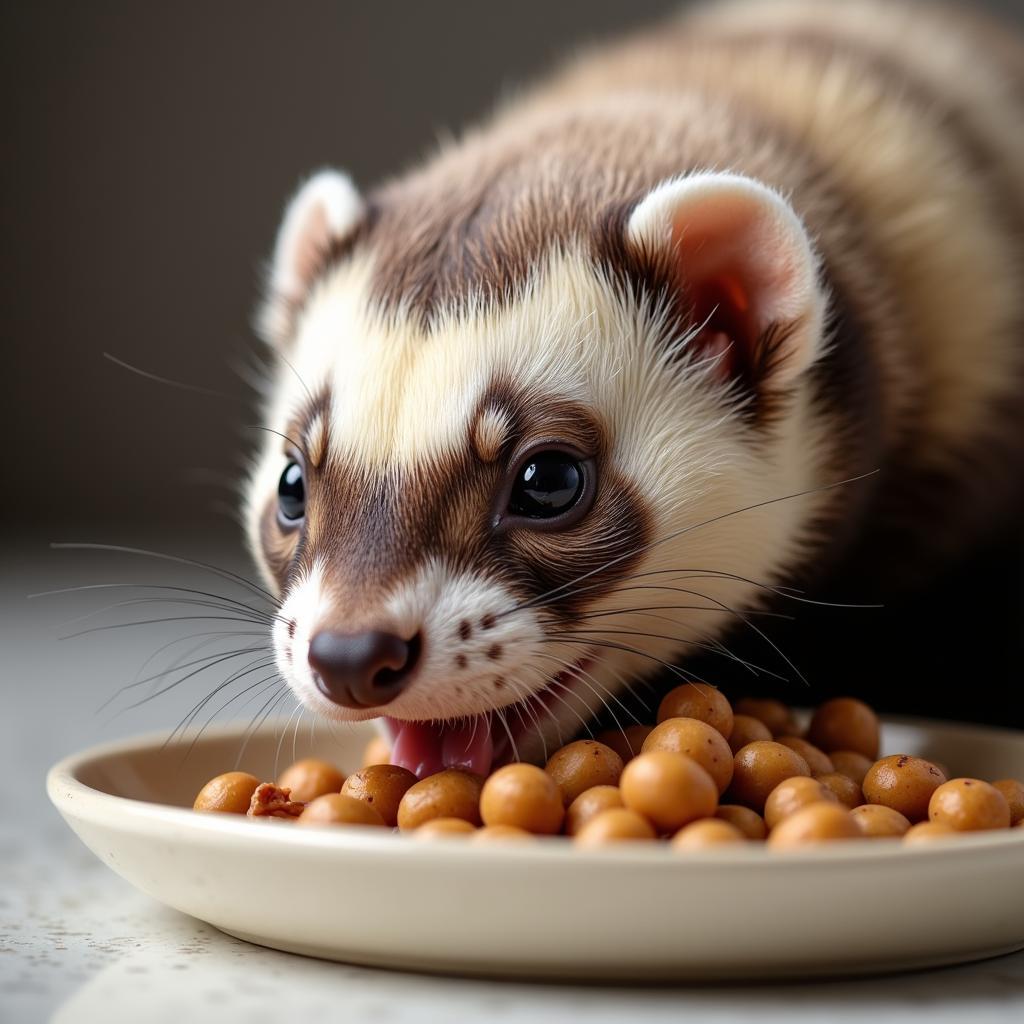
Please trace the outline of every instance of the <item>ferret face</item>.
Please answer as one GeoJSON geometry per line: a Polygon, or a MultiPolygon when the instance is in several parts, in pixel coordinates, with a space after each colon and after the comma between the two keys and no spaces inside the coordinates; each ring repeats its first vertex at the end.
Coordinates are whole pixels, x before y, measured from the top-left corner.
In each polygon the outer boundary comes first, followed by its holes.
{"type": "Polygon", "coordinates": [[[248,522],[252,549],[282,604],[273,631],[278,668],[299,699],[320,716],[349,721],[385,716],[394,744],[393,759],[422,775],[454,763],[485,773],[495,759],[538,758],[579,731],[602,708],[629,725],[620,691],[691,650],[708,649],[740,610],[753,604],[797,553],[812,506],[809,497],[738,511],[807,488],[812,416],[798,382],[821,337],[821,299],[809,245],[781,199],[755,183],[719,174],[668,182],[634,207],[624,225],[624,246],[669,248],[674,261],[685,227],[701,240],[686,268],[690,322],[680,324],[667,303],[628,286],[580,244],[540,254],[519,294],[499,301],[481,295],[426,321],[401,306],[382,312],[373,295],[379,264],[372,238],[326,264],[314,257],[360,222],[361,207],[344,178],[320,175],[293,202],[278,242],[265,327],[283,352],[266,421],[271,431],[248,487],[248,522]],[[761,423],[739,391],[736,367],[771,358],[776,411],[761,423]],[[774,247],[759,266],[750,265],[749,245],[778,246],[782,240],[785,266],[774,247]],[[753,349],[767,339],[786,349],[759,356],[753,349]]]}

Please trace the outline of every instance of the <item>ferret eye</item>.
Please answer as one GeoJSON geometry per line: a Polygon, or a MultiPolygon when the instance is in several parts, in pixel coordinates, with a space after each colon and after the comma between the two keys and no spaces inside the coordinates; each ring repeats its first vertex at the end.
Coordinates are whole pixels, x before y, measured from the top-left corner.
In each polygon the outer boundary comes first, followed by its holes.
{"type": "Polygon", "coordinates": [[[279,480],[278,487],[278,505],[280,514],[283,519],[290,522],[294,522],[303,519],[305,512],[305,490],[302,469],[297,462],[291,461],[285,468],[279,480]]]}
{"type": "Polygon", "coordinates": [[[551,519],[564,514],[578,502],[584,490],[585,478],[583,464],[563,451],[552,450],[538,452],[525,461],[518,471],[509,497],[508,510],[511,515],[532,519],[551,519]]]}

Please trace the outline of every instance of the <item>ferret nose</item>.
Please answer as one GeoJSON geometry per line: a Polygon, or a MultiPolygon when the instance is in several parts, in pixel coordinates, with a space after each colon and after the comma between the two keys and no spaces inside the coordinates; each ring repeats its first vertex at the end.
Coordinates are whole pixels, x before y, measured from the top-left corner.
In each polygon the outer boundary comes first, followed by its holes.
{"type": "Polygon", "coordinates": [[[354,634],[321,631],[315,634],[310,643],[308,658],[318,688],[329,699],[342,706],[355,709],[375,707],[387,704],[400,694],[407,684],[418,659],[421,645],[419,633],[408,642],[394,634],[381,631],[370,631],[354,634]]]}

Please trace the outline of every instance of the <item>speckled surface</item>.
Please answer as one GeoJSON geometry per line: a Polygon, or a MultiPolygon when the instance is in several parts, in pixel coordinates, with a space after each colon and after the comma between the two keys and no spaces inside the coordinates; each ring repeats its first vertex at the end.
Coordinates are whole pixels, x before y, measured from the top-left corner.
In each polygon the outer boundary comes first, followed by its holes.
{"type": "MultiPolygon", "coordinates": [[[[129,678],[154,645],[152,637],[105,639],[83,646],[56,642],[60,622],[98,605],[55,605],[24,601],[31,591],[72,583],[134,578],[168,580],[167,573],[52,556],[41,546],[18,552],[1,552],[0,632],[4,663],[0,671],[0,776],[5,788],[0,835],[0,1022],[135,1022],[331,1020],[396,1022],[530,1022],[585,1020],[592,1022],[733,1021],[938,1022],[1015,1022],[1024,1019],[1024,952],[972,965],[877,979],[763,986],[663,987],[588,987],[443,978],[359,968],[296,957],[249,945],[157,904],[110,873],[75,838],[44,799],[43,778],[48,765],[68,752],[108,738],[172,725],[196,697],[192,691],[109,721],[93,712],[126,672],[129,678]]],[[[169,547],[202,556],[197,547],[183,542],[169,547]]]]}

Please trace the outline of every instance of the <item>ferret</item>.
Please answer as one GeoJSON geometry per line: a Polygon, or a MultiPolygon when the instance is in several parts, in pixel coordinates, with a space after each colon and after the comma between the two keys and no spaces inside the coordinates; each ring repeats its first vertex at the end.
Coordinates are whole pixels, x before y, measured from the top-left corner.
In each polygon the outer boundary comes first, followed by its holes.
{"type": "Polygon", "coordinates": [[[737,661],[726,641],[740,628],[766,630],[757,614],[850,571],[880,595],[921,585],[1021,510],[1024,359],[1024,46],[1009,31],[966,10],[880,0],[825,4],[813,0],[739,1],[691,10],[627,40],[583,52],[418,167],[363,196],[338,170],[316,172],[289,202],[274,248],[258,328],[279,358],[265,421],[269,430],[247,487],[246,518],[251,549],[280,604],[272,634],[278,668],[297,698],[317,715],[340,722],[382,718],[395,762],[422,776],[453,765],[482,773],[509,759],[538,760],[604,713],[623,725],[629,695],[666,667],[678,682],[698,656],[737,661]]]}

